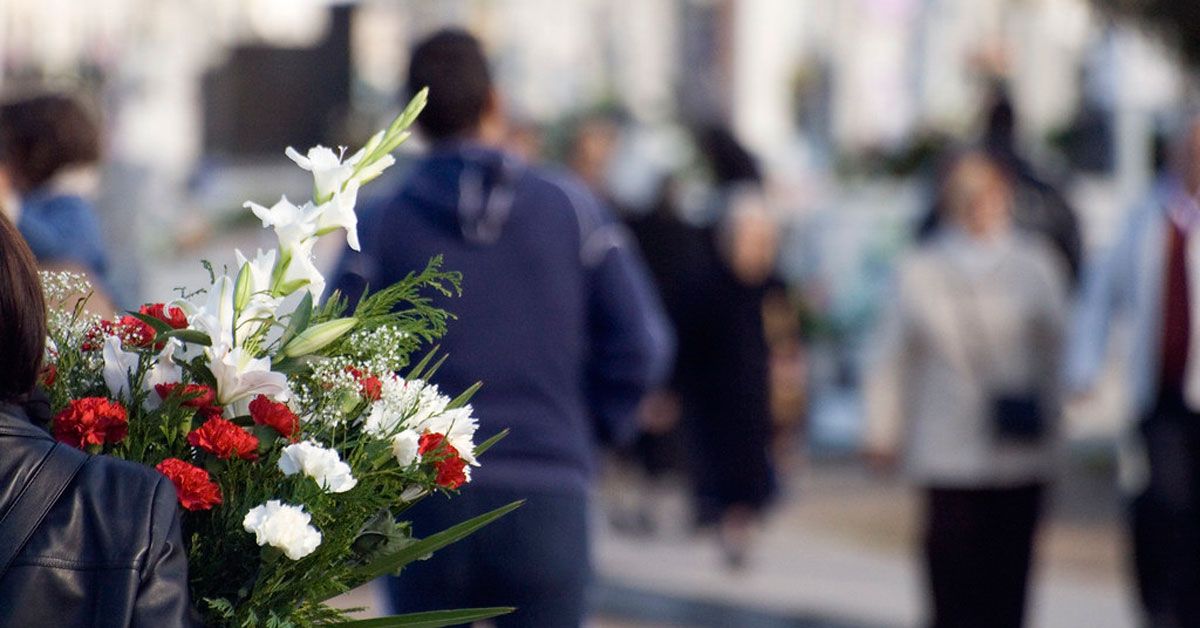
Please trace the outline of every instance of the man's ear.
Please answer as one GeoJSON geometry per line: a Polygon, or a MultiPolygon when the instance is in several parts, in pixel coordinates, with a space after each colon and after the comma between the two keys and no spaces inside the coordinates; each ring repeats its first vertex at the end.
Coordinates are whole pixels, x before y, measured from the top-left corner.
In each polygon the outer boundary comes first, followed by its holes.
{"type": "Polygon", "coordinates": [[[493,142],[502,142],[506,133],[506,112],[504,100],[498,90],[492,88],[488,91],[480,121],[480,136],[486,141],[493,142]]]}

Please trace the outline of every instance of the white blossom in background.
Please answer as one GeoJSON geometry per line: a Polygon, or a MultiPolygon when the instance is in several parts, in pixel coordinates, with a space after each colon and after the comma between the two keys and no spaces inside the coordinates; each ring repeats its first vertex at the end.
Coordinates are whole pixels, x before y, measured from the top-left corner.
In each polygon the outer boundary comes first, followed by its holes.
{"type": "Polygon", "coordinates": [[[312,553],[321,544],[322,535],[316,528],[310,525],[311,517],[302,507],[284,504],[278,500],[270,500],[264,504],[255,507],[248,511],[243,521],[243,528],[248,532],[255,534],[257,545],[262,546],[269,545],[281,550],[290,559],[297,560],[312,553]]]}
{"type": "Polygon", "coordinates": [[[348,464],[341,460],[337,452],[310,441],[306,441],[286,446],[278,462],[278,467],[287,477],[301,472],[311,478],[324,490],[334,493],[341,493],[352,489],[357,483],[348,464]]]}

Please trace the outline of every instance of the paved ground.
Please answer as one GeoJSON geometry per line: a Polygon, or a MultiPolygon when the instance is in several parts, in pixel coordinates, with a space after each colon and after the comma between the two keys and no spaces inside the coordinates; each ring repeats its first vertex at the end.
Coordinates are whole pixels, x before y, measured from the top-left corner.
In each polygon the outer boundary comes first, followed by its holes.
{"type": "MultiPolygon", "coordinates": [[[[899,484],[879,481],[846,464],[823,464],[795,479],[791,494],[776,511],[762,531],[749,568],[739,573],[725,569],[711,537],[689,535],[679,524],[684,504],[678,495],[666,492],[655,508],[665,521],[658,536],[633,537],[618,535],[598,516],[598,535],[595,552],[598,574],[594,628],[647,628],[653,626],[768,628],[873,628],[919,626],[923,615],[919,566],[910,550],[916,527],[916,503],[911,492],[899,484]]],[[[1075,474],[1062,483],[1050,521],[1039,542],[1040,558],[1036,573],[1032,605],[1032,628],[1126,628],[1134,625],[1131,599],[1123,574],[1123,540],[1116,518],[1116,501],[1104,474],[1075,474]]],[[[372,606],[371,593],[359,590],[348,603],[372,606]]]]}

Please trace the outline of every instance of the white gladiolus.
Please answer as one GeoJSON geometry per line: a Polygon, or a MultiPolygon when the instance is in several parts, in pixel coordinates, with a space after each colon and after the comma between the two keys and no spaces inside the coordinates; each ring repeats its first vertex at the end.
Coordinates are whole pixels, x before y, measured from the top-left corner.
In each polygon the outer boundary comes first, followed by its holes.
{"type": "Polygon", "coordinates": [[[278,500],[271,500],[266,503],[255,507],[248,511],[243,521],[243,529],[256,535],[256,543],[260,546],[269,545],[283,551],[288,558],[298,560],[312,553],[321,544],[322,536],[318,530],[310,525],[311,517],[302,507],[284,504],[278,500]]]}
{"type": "Polygon", "coordinates": [[[292,147],[287,148],[284,153],[300,167],[312,173],[314,178],[314,188],[317,202],[328,199],[341,190],[352,174],[356,163],[361,159],[363,155],[361,150],[343,163],[339,154],[330,148],[318,145],[309,149],[306,155],[302,155],[292,147]]]}
{"type": "Polygon", "coordinates": [[[232,345],[234,340],[234,332],[235,320],[234,316],[235,284],[228,276],[220,276],[208,289],[205,304],[189,315],[190,327],[208,335],[214,345],[232,345]]]}
{"type": "Polygon", "coordinates": [[[295,205],[284,196],[270,208],[251,202],[245,202],[244,207],[249,208],[256,216],[262,220],[263,227],[274,227],[281,249],[288,251],[300,243],[313,237],[316,232],[315,214],[308,210],[308,205],[302,208],[295,205]]]}
{"type": "Polygon", "coordinates": [[[316,481],[321,488],[331,493],[341,493],[350,490],[357,484],[357,480],[351,475],[351,467],[340,459],[337,452],[310,441],[285,446],[277,466],[287,477],[301,472],[316,481]]]}
{"type": "Polygon", "coordinates": [[[407,467],[419,460],[419,445],[420,435],[415,431],[410,429],[406,429],[392,437],[392,452],[398,464],[402,467],[407,467]]]}

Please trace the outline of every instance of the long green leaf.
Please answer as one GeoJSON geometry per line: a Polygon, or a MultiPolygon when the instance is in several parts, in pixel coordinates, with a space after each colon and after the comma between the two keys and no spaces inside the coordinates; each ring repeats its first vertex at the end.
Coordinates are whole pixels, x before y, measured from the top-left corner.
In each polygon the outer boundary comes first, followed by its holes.
{"type": "Polygon", "coordinates": [[[127,314],[147,324],[153,328],[157,335],[159,333],[169,332],[174,329],[170,324],[156,317],[147,315],[132,311],[127,311],[127,314]]]}
{"type": "Polygon", "coordinates": [[[524,504],[524,500],[515,502],[456,525],[406,546],[393,553],[382,556],[371,563],[355,570],[347,584],[352,588],[389,573],[394,573],[409,563],[462,539],[524,504]]]}
{"type": "Polygon", "coordinates": [[[473,454],[475,457],[479,457],[497,443],[508,435],[510,431],[507,427],[474,448],[473,454]]]}
{"type": "Polygon", "coordinates": [[[169,332],[164,332],[158,336],[159,339],[168,338],[175,338],[187,343],[208,346],[212,346],[212,339],[205,333],[197,330],[189,329],[176,329],[169,332]]]}
{"type": "Polygon", "coordinates": [[[440,628],[467,624],[492,618],[513,612],[516,608],[510,607],[491,607],[486,608],[434,611],[353,621],[337,624],[345,628],[440,628]]]}

